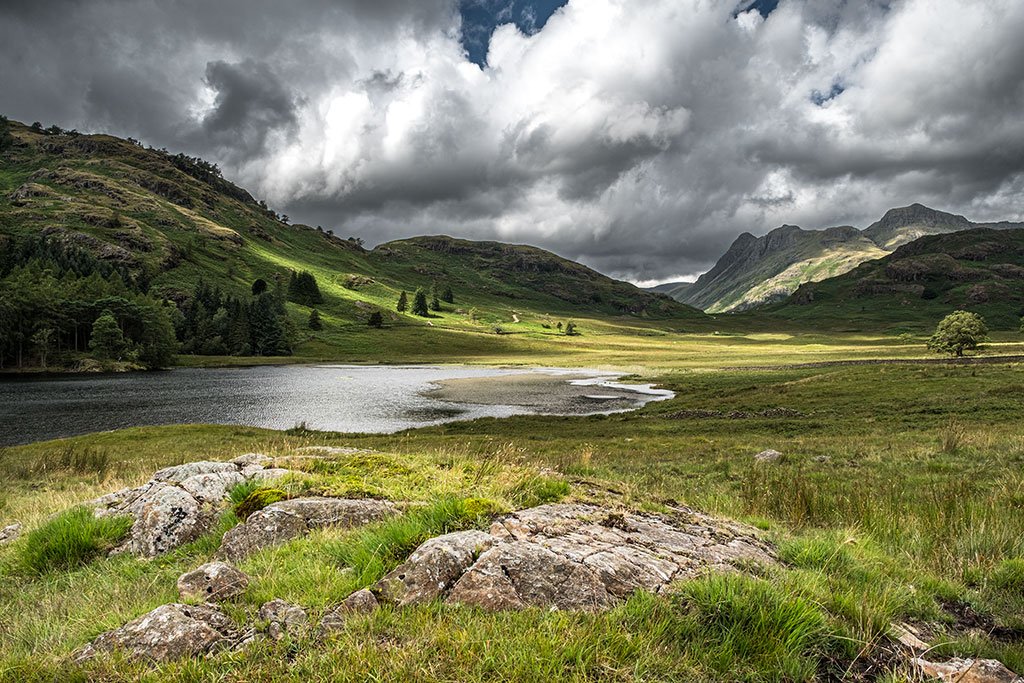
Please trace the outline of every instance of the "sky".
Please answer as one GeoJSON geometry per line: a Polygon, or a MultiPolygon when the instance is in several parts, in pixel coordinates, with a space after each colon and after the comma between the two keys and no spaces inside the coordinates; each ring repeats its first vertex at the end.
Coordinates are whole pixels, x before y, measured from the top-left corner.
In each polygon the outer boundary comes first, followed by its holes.
{"type": "Polygon", "coordinates": [[[1017,0],[276,0],[4,0],[0,21],[0,112],[18,120],[132,137],[151,145],[199,155],[220,165],[226,176],[295,221],[321,226],[372,244],[422,233],[535,244],[624,280],[645,283],[691,278],[710,267],[742,231],[762,234],[784,222],[809,228],[869,224],[890,208],[918,202],[979,220],[1024,220],[1024,2],[1017,0]]]}

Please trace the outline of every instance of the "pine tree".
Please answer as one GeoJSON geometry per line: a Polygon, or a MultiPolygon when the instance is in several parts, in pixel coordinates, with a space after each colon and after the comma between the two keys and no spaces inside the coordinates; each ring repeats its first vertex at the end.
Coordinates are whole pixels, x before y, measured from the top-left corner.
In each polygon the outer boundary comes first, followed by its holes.
{"type": "Polygon", "coordinates": [[[429,313],[426,294],[422,288],[418,288],[415,294],[412,309],[412,313],[419,316],[428,317],[429,313]]]}
{"type": "Polygon", "coordinates": [[[90,347],[98,359],[119,359],[125,348],[125,341],[121,330],[113,314],[108,308],[93,322],[90,347]]]}
{"type": "Polygon", "coordinates": [[[369,317],[368,322],[369,327],[378,328],[378,329],[383,327],[383,319],[382,314],[378,311],[373,311],[369,317]]]}
{"type": "Polygon", "coordinates": [[[252,340],[252,349],[254,354],[260,356],[286,355],[290,353],[283,324],[281,318],[277,313],[276,308],[275,296],[265,293],[257,298],[254,303],[249,317],[252,340]]]}
{"type": "Polygon", "coordinates": [[[313,309],[310,314],[308,321],[308,326],[310,329],[318,331],[323,329],[323,327],[320,316],[317,310],[313,309]]]}
{"type": "Polygon", "coordinates": [[[450,285],[446,285],[442,293],[441,298],[444,301],[448,303],[454,303],[454,298],[452,290],[450,285]]]}
{"type": "Polygon", "coordinates": [[[400,294],[397,304],[396,309],[399,312],[404,312],[408,310],[408,300],[407,293],[403,290],[400,294]]]}
{"type": "Polygon", "coordinates": [[[441,311],[441,307],[438,295],[436,284],[432,284],[430,290],[430,302],[429,309],[435,311],[441,311]]]}

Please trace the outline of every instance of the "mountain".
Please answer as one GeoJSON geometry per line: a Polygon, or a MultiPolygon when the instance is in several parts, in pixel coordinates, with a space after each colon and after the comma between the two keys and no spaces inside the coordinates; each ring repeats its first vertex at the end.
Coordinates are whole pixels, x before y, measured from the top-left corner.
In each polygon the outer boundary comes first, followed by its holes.
{"type": "Polygon", "coordinates": [[[863,230],[848,226],[806,231],[794,225],[784,225],[759,238],[745,232],[741,234],[714,267],[687,288],[668,292],[674,298],[709,312],[740,311],[784,300],[803,283],[820,281],[849,271],[865,261],[881,258],[898,247],[925,235],[949,233],[973,228],[988,227],[1004,229],[1024,226],[1020,224],[975,224],[964,217],[931,209],[920,204],[891,209],[878,221],[863,230]]]}
{"type": "Polygon", "coordinates": [[[703,314],[668,297],[650,293],[535,247],[460,240],[442,236],[407,239],[365,250],[359,240],[341,238],[323,229],[294,224],[221,176],[218,168],[199,159],[144,147],[132,140],[33,127],[10,121],[0,151],[0,281],[17,275],[24,290],[18,314],[10,312],[13,284],[0,292],[0,359],[17,344],[20,356],[32,336],[49,330],[54,348],[83,350],[99,304],[88,303],[70,323],[43,309],[54,306],[31,285],[43,275],[70,301],[120,298],[128,313],[168,301],[181,337],[181,315],[194,327],[206,324],[202,314],[194,321],[198,293],[212,316],[252,304],[254,282],[263,280],[288,303],[276,307],[285,327],[291,327],[292,351],[309,355],[369,354],[378,358],[391,340],[399,339],[404,350],[414,347],[408,330],[430,330],[431,345],[446,338],[455,350],[471,342],[447,333],[495,334],[495,330],[550,335],[556,321],[570,318],[700,320],[703,314]],[[400,293],[433,286],[452,289],[454,301],[427,318],[394,311],[400,293]],[[314,277],[322,303],[292,296],[292,274],[306,271],[314,277]],[[367,332],[367,320],[374,311],[382,312],[394,335],[382,338],[367,332]],[[317,308],[324,330],[311,332],[306,323],[312,306],[317,308]],[[92,288],[72,283],[98,277],[92,288]]]}
{"type": "Polygon", "coordinates": [[[863,263],[845,274],[822,281],[802,284],[786,302],[759,309],[758,314],[778,319],[805,322],[818,327],[839,325],[848,330],[912,329],[929,330],[943,317],[957,308],[972,311],[984,316],[992,328],[1017,330],[1024,312],[1024,229],[997,229],[981,227],[948,234],[928,235],[898,247],[894,252],[880,259],[863,263]]]}

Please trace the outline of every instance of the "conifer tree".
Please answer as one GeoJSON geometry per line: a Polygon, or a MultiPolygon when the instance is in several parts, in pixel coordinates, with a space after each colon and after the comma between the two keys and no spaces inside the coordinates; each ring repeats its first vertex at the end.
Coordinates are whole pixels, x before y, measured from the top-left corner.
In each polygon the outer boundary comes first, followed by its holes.
{"type": "Polygon", "coordinates": [[[429,312],[426,293],[422,288],[418,288],[415,294],[412,309],[412,313],[419,316],[425,317],[429,316],[429,312]]]}
{"type": "Polygon", "coordinates": [[[317,309],[313,309],[310,314],[308,321],[308,326],[310,329],[318,331],[323,329],[323,327],[320,316],[317,309]]]}
{"type": "Polygon", "coordinates": [[[407,293],[403,290],[400,294],[397,304],[396,309],[399,312],[404,312],[408,310],[408,300],[407,293]]]}

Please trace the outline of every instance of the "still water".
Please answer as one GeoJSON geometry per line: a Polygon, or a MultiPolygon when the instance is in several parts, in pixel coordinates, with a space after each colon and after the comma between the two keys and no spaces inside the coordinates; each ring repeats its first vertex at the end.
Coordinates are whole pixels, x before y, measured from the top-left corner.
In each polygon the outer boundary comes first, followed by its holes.
{"type": "MultiPolygon", "coordinates": [[[[213,369],[179,369],[163,372],[0,380],[0,445],[12,445],[85,433],[137,426],[197,423],[238,424],[284,430],[303,422],[312,429],[352,432],[386,432],[488,416],[501,417],[538,412],[537,408],[515,404],[515,396],[509,395],[508,402],[485,405],[441,400],[422,395],[442,380],[520,375],[530,370],[452,366],[391,366],[295,365],[213,369]]],[[[543,372],[575,377],[573,383],[591,386],[583,400],[593,401],[593,409],[576,407],[567,413],[596,413],[635,408],[647,402],[671,397],[672,393],[616,383],[612,374],[550,369],[543,372]]]]}

